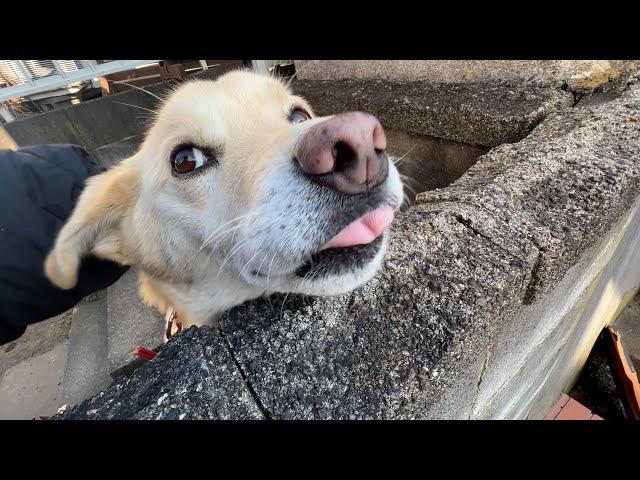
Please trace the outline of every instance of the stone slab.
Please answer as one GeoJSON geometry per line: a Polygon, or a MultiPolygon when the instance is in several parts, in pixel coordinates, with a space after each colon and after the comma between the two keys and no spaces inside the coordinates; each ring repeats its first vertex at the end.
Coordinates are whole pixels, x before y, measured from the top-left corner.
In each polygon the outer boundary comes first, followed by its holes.
{"type": "Polygon", "coordinates": [[[292,84],[294,92],[301,95],[311,103],[317,115],[325,115],[354,110],[366,111],[377,115],[384,126],[414,134],[435,137],[482,147],[494,147],[503,143],[517,142],[523,138],[550,112],[573,105],[573,95],[562,90],[527,86],[508,87],[490,84],[441,84],[426,82],[394,82],[387,80],[346,80],[301,80],[292,84]]]}
{"type": "Polygon", "coordinates": [[[145,305],[138,295],[137,280],[137,272],[132,268],[123,275],[118,281],[108,288],[107,297],[108,318],[107,322],[108,342],[108,367],[110,373],[124,366],[136,358],[132,353],[137,345],[152,349],[162,345],[164,341],[164,318],[155,308],[145,305]]]}
{"type": "Polygon", "coordinates": [[[213,419],[263,419],[262,413],[245,383],[224,341],[218,332],[208,327],[199,329],[192,327],[171,339],[156,358],[136,370],[131,377],[119,379],[107,389],[57,418],[77,420],[121,419],[153,419],[176,420],[213,419]]]}
{"type": "Polygon", "coordinates": [[[485,83],[511,85],[523,85],[559,88],[566,86],[571,89],[584,91],[593,90],[604,84],[640,68],[640,61],[634,60],[295,60],[299,79],[320,80],[355,79],[365,80],[384,79],[401,82],[424,81],[435,83],[485,83]]]}
{"type": "Polygon", "coordinates": [[[107,292],[103,290],[82,301],[74,308],[71,328],[69,334],[69,342],[66,363],[62,383],[64,403],[74,405],[93,395],[109,385],[113,379],[109,376],[108,361],[107,292]]]}

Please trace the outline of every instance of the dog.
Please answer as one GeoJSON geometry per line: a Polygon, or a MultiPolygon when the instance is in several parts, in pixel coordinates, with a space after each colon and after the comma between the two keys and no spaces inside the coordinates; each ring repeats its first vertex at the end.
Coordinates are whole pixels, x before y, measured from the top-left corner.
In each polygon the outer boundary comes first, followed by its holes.
{"type": "Polygon", "coordinates": [[[69,289],[75,286],[82,257],[90,254],[138,269],[140,298],[184,326],[214,325],[219,314],[245,301],[274,292],[331,295],[346,293],[368,281],[380,267],[388,242],[388,228],[403,199],[403,188],[399,173],[386,151],[386,139],[383,127],[375,116],[358,111],[317,118],[304,98],[294,95],[281,79],[238,69],[211,81],[191,80],[182,84],[163,101],[137,153],[104,172],[89,179],[72,214],[59,233],[45,263],[45,274],[58,288],[69,289]]]}

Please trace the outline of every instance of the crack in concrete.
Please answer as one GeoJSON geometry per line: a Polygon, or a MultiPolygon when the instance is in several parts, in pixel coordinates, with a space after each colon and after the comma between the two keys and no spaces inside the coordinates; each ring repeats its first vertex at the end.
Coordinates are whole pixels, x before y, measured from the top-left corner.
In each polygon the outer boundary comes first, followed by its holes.
{"type": "MultiPolygon", "coordinates": [[[[499,244],[490,237],[473,227],[470,220],[463,218],[461,214],[456,214],[455,217],[457,221],[477,235],[486,240],[490,243],[509,256],[520,261],[524,265],[526,265],[526,260],[522,258],[508,249],[503,246],[499,244]]],[[[538,246],[530,239],[529,239],[538,251],[538,259],[540,256],[540,252],[538,246]]],[[[534,270],[537,265],[537,261],[533,268],[534,270]]],[[[473,206],[473,204],[469,204],[467,205],[473,206]]],[[[531,276],[534,272],[530,272],[531,276]]]]}
{"type": "Polygon", "coordinates": [[[491,348],[486,352],[485,360],[482,366],[478,379],[476,383],[476,389],[474,397],[468,419],[471,420],[478,400],[478,396],[480,391],[480,386],[483,380],[487,367],[489,360],[493,350],[491,348]]]}
{"type": "Polygon", "coordinates": [[[540,281],[539,272],[541,268],[542,264],[542,253],[539,249],[536,260],[529,274],[529,281],[526,286],[524,295],[522,301],[524,305],[528,305],[532,304],[536,296],[536,288],[540,281]]]}
{"type": "Polygon", "coordinates": [[[623,75],[617,78],[609,80],[591,91],[584,91],[574,90],[567,84],[561,88],[574,96],[574,102],[573,107],[575,107],[584,100],[587,101],[600,99],[604,103],[614,100],[622,95],[632,86],[640,80],[640,71],[635,71],[623,75]]]}
{"type": "Polygon", "coordinates": [[[221,328],[218,326],[218,331],[224,343],[227,350],[238,370],[246,386],[256,405],[259,409],[266,420],[272,420],[273,418],[271,414],[268,409],[264,406],[245,373],[240,363],[236,357],[231,346],[229,342],[223,333],[221,328]]]}
{"type": "MultiPolygon", "coordinates": [[[[536,259],[533,266],[529,271],[526,277],[530,279],[524,289],[525,292],[521,301],[525,305],[531,304],[535,298],[536,291],[536,287],[539,282],[539,277],[538,273],[542,265],[542,249],[533,237],[527,237],[537,252],[536,259]]],[[[523,265],[527,265],[527,261],[496,242],[490,237],[478,230],[472,226],[471,220],[465,219],[460,213],[454,212],[454,218],[462,225],[470,230],[475,234],[486,240],[503,252],[509,256],[521,261],[523,265]]],[[[433,205],[432,211],[445,211],[448,209],[453,210],[456,205],[463,204],[472,208],[477,208],[482,210],[489,215],[489,212],[474,204],[466,202],[461,199],[457,199],[453,201],[450,199],[438,199],[434,201],[425,202],[425,205],[433,205]]]]}
{"type": "Polygon", "coordinates": [[[572,108],[573,106],[574,108],[584,95],[583,94],[573,90],[572,89],[569,84],[569,83],[565,81],[560,88],[560,90],[561,90],[568,93],[572,95],[573,99],[573,101],[572,108]]]}
{"type": "Polygon", "coordinates": [[[477,235],[490,241],[492,241],[492,240],[472,226],[471,220],[463,218],[462,214],[457,214],[456,217],[457,221],[477,235]]]}

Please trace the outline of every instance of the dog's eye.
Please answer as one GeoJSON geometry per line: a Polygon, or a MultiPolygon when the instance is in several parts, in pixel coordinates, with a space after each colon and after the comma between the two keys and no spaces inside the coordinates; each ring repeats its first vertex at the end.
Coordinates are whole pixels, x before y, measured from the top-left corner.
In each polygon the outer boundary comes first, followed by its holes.
{"type": "Polygon", "coordinates": [[[209,155],[201,149],[191,146],[185,146],[177,148],[172,156],[171,160],[173,171],[177,174],[187,174],[203,166],[208,162],[214,160],[213,156],[209,155]]]}
{"type": "Polygon", "coordinates": [[[305,110],[301,108],[294,108],[291,113],[289,117],[290,121],[293,123],[299,123],[307,120],[311,118],[310,114],[305,110]]]}

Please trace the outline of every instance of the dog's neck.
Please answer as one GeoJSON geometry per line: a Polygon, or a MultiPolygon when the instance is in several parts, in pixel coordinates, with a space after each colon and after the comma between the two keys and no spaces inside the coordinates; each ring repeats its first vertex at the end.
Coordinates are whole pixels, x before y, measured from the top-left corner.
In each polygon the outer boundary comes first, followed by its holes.
{"type": "Polygon", "coordinates": [[[173,309],[186,329],[192,325],[215,325],[219,314],[248,300],[261,296],[265,290],[255,288],[248,285],[237,276],[227,272],[213,269],[206,275],[195,282],[172,282],[156,279],[143,271],[139,272],[139,289],[140,295],[146,303],[155,307],[165,313],[173,309]]]}

